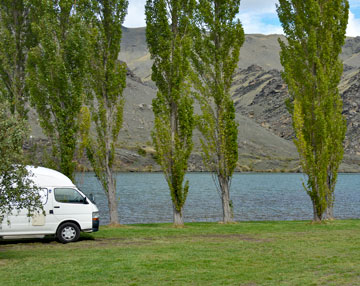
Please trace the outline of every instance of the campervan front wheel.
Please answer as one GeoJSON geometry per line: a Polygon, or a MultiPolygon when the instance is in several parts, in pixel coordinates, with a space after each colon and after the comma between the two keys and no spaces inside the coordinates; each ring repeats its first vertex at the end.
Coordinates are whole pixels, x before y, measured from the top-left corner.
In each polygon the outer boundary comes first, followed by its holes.
{"type": "Polygon", "coordinates": [[[70,222],[66,223],[63,223],[58,229],[57,233],[57,237],[60,242],[65,243],[74,242],[78,240],[80,236],[80,231],[79,227],[75,224],[70,222]]]}

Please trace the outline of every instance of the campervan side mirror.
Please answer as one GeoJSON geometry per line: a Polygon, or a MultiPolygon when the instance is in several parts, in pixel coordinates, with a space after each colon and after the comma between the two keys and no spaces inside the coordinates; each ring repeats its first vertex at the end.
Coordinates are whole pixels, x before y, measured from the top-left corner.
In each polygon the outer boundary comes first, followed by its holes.
{"type": "Polygon", "coordinates": [[[95,204],[96,203],[95,200],[94,195],[91,193],[89,196],[90,201],[94,203],[95,204]]]}

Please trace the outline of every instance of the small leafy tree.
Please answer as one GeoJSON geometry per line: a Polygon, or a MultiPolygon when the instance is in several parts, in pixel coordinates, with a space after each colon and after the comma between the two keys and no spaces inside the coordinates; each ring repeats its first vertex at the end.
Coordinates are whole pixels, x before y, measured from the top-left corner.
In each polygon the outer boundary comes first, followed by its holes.
{"type": "Polygon", "coordinates": [[[148,0],[146,4],[146,34],[149,51],[154,62],[152,68],[152,79],[158,87],[157,97],[153,101],[153,109],[155,117],[154,128],[152,135],[157,154],[158,162],[161,166],[169,187],[173,205],[174,224],[180,226],[184,224],[183,217],[183,209],[189,189],[189,181],[184,182],[184,178],[187,168],[187,163],[193,146],[192,139],[192,133],[194,125],[193,110],[193,102],[190,96],[190,89],[188,79],[190,70],[189,59],[192,41],[189,33],[191,26],[190,22],[195,2],[191,0],[148,0]]]}
{"type": "Polygon", "coordinates": [[[115,155],[115,147],[122,124],[123,120],[123,110],[124,104],[123,91],[126,85],[126,66],[118,60],[122,33],[122,26],[127,10],[128,0],[108,0],[98,1],[92,1],[91,12],[92,15],[90,24],[93,32],[91,43],[91,52],[89,74],[90,72],[90,87],[88,95],[88,101],[90,109],[84,107],[82,112],[83,120],[81,127],[83,142],[87,156],[92,166],[97,177],[100,181],[107,196],[110,215],[110,223],[115,224],[119,224],[116,193],[116,179],[114,175],[113,167],[115,155]],[[95,123],[95,138],[89,133],[91,121],[95,123]]]}
{"type": "Polygon", "coordinates": [[[233,79],[233,75],[239,59],[240,49],[244,41],[244,32],[240,21],[234,19],[239,10],[240,0],[214,0],[210,1],[204,0],[199,0],[195,15],[194,44],[192,60],[194,71],[193,80],[195,88],[198,92],[197,96],[203,113],[199,118],[198,127],[202,135],[201,142],[203,153],[203,160],[208,169],[212,171],[216,185],[221,197],[223,212],[223,222],[228,223],[233,220],[230,193],[231,180],[238,158],[237,134],[238,135],[234,104],[230,94],[230,90],[233,79]]]}
{"type": "Polygon", "coordinates": [[[29,48],[33,46],[35,41],[32,32],[31,33],[30,8],[29,1],[23,0],[1,0],[0,4],[0,80],[1,92],[10,103],[10,108],[12,115],[17,112],[23,116],[26,116],[26,110],[25,103],[29,97],[25,86],[25,71],[27,55],[29,48]]]}
{"type": "MultiPolygon", "coordinates": [[[[39,0],[39,4],[43,9],[43,16],[32,25],[40,43],[29,52],[27,82],[31,97],[31,103],[35,108],[39,116],[40,125],[51,142],[53,159],[51,167],[57,169],[72,179],[75,168],[74,154],[77,143],[78,125],[78,120],[83,98],[83,87],[86,71],[88,56],[88,31],[83,22],[81,15],[77,10],[76,1],[70,0],[39,0]]],[[[77,0],[78,4],[82,4],[82,0],[77,0]]]]}
{"type": "Polygon", "coordinates": [[[42,207],[39,195],[36,188],[32,184],[31,177],[24,164],[24,159],[22,147],[28,135],[28,128],[26,123],[23,119],[16,115],[11,114],[10,109],[10,104],[5,100],[0,98],[0,156],[0,223],[2,222],[5,216],[13,211],[25,208],[32,214],[37,211],[41,211],[42,207]]]}
{"type": "Polygon", "coordinates": [[[337,179],[337,172],[343,156],[343,142],[346,130],[346,123],[342,111],[342,101],[338,90],[338,86],[343,70],[343,66],[339,58],[344,43],[348,17],[349,4],[347,0],[311,0],[307,1],[297,0],[280,0],[277,11],[286,36],[287,43],[280,40],[281,50],[281,62],[284,68],[283,77],[288,85],[290,94],[293,102],[289,105],[293,121],[293,126],[296,136],[294,140],[299,153],[301,165],[307,176],[307,184],[303,186],[311,199],[313,205],[314,221],[322,221],[325,210],[328,210],[328,217],[333,218],[332,210],[334,198],[334,191],[337,179]]]}

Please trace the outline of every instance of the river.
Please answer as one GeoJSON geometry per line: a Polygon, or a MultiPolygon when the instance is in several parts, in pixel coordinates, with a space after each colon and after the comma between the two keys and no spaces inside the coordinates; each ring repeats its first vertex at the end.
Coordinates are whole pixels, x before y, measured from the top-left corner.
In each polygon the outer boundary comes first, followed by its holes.
{"type": "MultiPolygon", "coordinates": [[[[302,182],[306,182],[305,177],[301,174],[246,173],[235,173],[232,180],[231,191],[231,197],[234,207],[234,220],[239,221],[290,220],[312,220],[312,207],[310,199],[302,187],[302,182]]],[[[162,173],[117,173],[117,196],[119,200],[118,204],[120,223],[125,224],[167,222],[172,222],[172,204],[167,184],[162,173]]],[[[189,173],[186,177],[190,183],[190,188],[184,209],[184,216],[185,222],[216,222],[222,220],[222,213],[220,196],[216,190],[211,174],[207,173],[189,173]]],[[[336,219],[343,219],[360,218],[360,174],[339,174],[338,181],[335,192],[335,199],[334,214],[336,219]]],[[[76,173],[76,181],[78,186],[86,195],[93,194],[101,216],[101,224],[109,224],[107,201],[100,184],[92,173],[76,173]]]]}

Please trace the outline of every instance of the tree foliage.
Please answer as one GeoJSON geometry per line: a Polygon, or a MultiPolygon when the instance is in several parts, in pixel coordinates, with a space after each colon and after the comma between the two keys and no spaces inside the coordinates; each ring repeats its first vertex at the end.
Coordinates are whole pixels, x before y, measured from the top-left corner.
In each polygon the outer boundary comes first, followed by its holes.
{"type": "Polygon", "coordinates": [[[9,214],[13,211],[25,208],[28,209],[29,214],[31,214],[42,209],[40,197],[35,186],[33,186],[30,175],[24,164],[24,159],[22,147],[28,135],[28,127],[25,120],[16,115],[11,114],[10,109],[10,105],[6,100],[2,99],[0,103],[0,190],[0,224],[6,215],[9,214]]]}
{"type": "Polygon", "coordinates": [[[90,17],[90,25],[92,29],[89,75],[90,79],[88,98],[89,110],[85,106],[82,113],[83,121],[81,126],[81,130],[83,141],[87,156],[92,166],[97,177],[100,181],[104,189],[107,196],[110,213],[110,223],[119,223],[117,208],[116,189],[116,180],[113,174],[113,167],[115,155],[115,147],[122,124],[123,120],[123,110],[124,104],[123,91],[126,85],[126,65],[118,60],[118,55],[120,51],[120,46],[122,34],[122,24],[127,12],[128,0],[108,0],[98,1],[96,0],[91,2],[90,17]],[[91,122],[95,123],[95,138],[89,133],[91,122]]]}
{"type": "Polygon", "coordinates": [[[237,124],[235,120],[235,110],[233,101],[230,94],[230,90],[233,79],[233,75],[239,59],[240,49],[244,41],[244,32],[240,21],[235,19],[239,10],[240,0],[214,0],[210,1],[204,0],[199,0],[195,14],[194,45],[192,60],[194,71],[193,80],[195,89],[199,92],[197,96],[203,113],[199,118],[198,125],[202,135],[201,142],[203,153],[203,160],[206,166],[216,175],[217,187],[222,199],[223,213],[223,219],[225,223],[232,221],[230,193],[231,178],[238,159],[237,131],[237,124]]]}
{"type": "Polygon", "coordinates": [[[183,225],[183,209],[189,189],[189,181],[184,182],[184,178],[187,168],[187,163],[193,146],[192,139],[192,133],[194,125],[193,110],[193,101],[190,96],[190,87],[188,81],[190,69],[189,60],[192,42],[190,35],[191,24],[190,22],[195,4],[195,0],[148,0],[146,4],[146,34],[148,47],[153,61],[152,72],[152,79],[158,87],[157,97],[153,101],[153,109],[155,117],[154,128],[152,135],[157,154],[158,162],[161,166],[169,187],[173,205],[174,217],[174,225],[183,225]]]}
{"type": "Polygon", "coordinates": [[[0,91],[10,104],[10,109],[13,114],[17,111],[20,115],[26,116],[26,110],[25,103],[28,98],[28,93],[25,84],[25,71],[27,55],[29,48],[33,46],[35,42],[35,38],[31,30],[31,11],[29,1],[23,0],[2,0],[0,3],[0,64],[0,91]]]}
{"type": "Polygon", "coordinates": [[[81,14],[77,10],[77,5],[83,4],[84,0],[39,0],[38,4],[41,9],[42,14],[38,21],[33,23],[32,27],[38,38],[39,44],[30,50],[27,66],[28,70],[27,81],[31,97],[31,103],[35,108],[39,116],[39,122],[52,144],[53,163],[51,167],[57,169],[72,179],[75,167],[74,154],[77,143],[78,119],[83,97],[83,84],[85,77],[88,58],[88,31],[82,20],[81,14]]]}
{"type": "Polygon", "coordinates": [[[287,84],[293,101],[290,109],[296,138],[294,140],[299,153],[302,167],[307,176],[307,184],[303,186],[313,202],[314,221],[322,220],[325,209],[332,209],[334,188],[336,184],[338,168],[343,156],[343,142],[346,130],[346,123],[342,111],[342,101],[337,88],[342,74],[343,66],[339,56],[344,42],[348,16],[349,4],[347,0],[311,0],[307,1],[293,0],[280,0],[277,9],[286,37],[287,43],[280,41],[281,49],[281,62],[284,68],[283,77],[287,84]]]}

